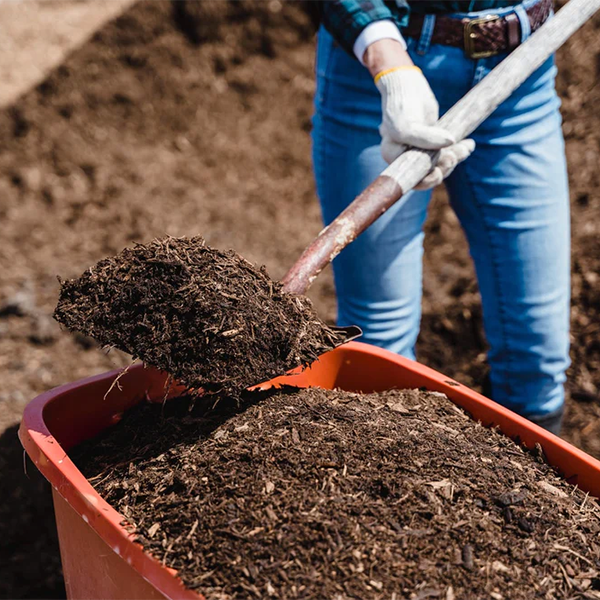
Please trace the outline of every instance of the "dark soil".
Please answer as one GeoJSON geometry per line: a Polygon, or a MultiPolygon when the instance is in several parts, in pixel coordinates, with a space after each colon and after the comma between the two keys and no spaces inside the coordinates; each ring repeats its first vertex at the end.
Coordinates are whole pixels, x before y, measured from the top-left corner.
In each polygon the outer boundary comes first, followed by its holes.
{"type": "Polygon", "coordinates": [[[75,462],[103,497],[125,516],[146,549],[167,565],[178,570],[185,584],[211,599],[246,598],[508,598],[600,598],[600,511],[596,502],[560,479],[540,456],[529,454],[505,437],[474,422],[442,394],[406,390],[367,395],[313,389],[281,391],[259,397],[244,410],[222,405],[220,412],[189,411],[189,398],[160,405],[144,403],[126,414],[117,426],[73,451],[75,462]]]}
{"type": "Polygon", "coordinates": [[[308,365],[320,355],[345,341],[344,335],[337,333],[319,319],[308,297],[284,293],[281,284],[272,280],[264,268],[258,269],[233,251],[220,251],[209,247],[202,238],[167,238],[124,250],[118,256],[104,259],[77,278],[62,283],[60,297],[54,317],[71,330],[86,334],[105,346],[118,348],[154,367],[165,371],[189,389],[207,393],[239,394],[247,387],[261,383],[300,365],[308,365]]]}
{"type": "MultiPolygon", "coordinates": [[[[40,85],[0,112],[0,365],[3,385],[0,391],[0,429],[9,428],[0,449],[5,462],[2,490],[10,486],[15,492],[3,497],[0,564],[6,565],[17,552],[22,559],[11,578],[0,578],[0,597],[58,597],[53,583],[42,589],[48,573],[56,575],[58,553],[47,486],[32,494],[22,468],[22,450],[12,427],[18,420],[27,401],[49,388],[130,363],[117,351],[103,353],[91,339],[61,330],[51,317],[60,290],[55,276],[74,277],[99,260],[137,242],[158,238],[202,235],[213,248],[232,248],[255,264],[264,264],[275,280],[281,277],[322,227],[311,173],[309,132],[314,88],[314,41],[312,25],[297,2],[243,2],[140,2],[78,49],[40,85]],[[36,523],[31,535],[22,535],[15,523],[17,513],[25,523],[36,523]],[[40,587],[32,590],[36,565],[40,587]]],[[[568,41],[558,54],[558,90],[561,97],[571,188],[573,233],[572,340],[567,413],[562,436],[593,455],[600,458],[600,304],[598,280],[600,273],[600,111],[600,18],[599,14],[568,41]]],[[[469,254],[460,228],[441,188],[434,196],[426,226],[422,333],[418,345],[419,360],[478,390],[487,370],[479,297],[469,254]]],[[[330,323],[335,319],[335,297],[329,269],[316,280],[310,294],[319,315],[330,323]]]]}
{"type": "Polygon", "coordinates": [[[57,534],[53,514],[53,508],[50,485],[26,456],[17,439],[17,426],[12,426],[0,435],[0,598],[65,598],[65,588],[62,576],[57,534]]]}

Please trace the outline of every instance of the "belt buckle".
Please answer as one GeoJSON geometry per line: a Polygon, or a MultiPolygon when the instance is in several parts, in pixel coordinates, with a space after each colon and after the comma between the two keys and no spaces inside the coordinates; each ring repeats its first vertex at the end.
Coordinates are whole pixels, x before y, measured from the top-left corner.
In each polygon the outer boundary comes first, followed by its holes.
{"type": "Polygon", "coordinates": [[[467,56],[472,59],[486,58],[498,54],[500,50],[492,50],[476,52],[474,46],[477,35],[473,30],[474,27],[481,24],[502,19],[499,15],[489,15],[473,19],[464,24],[464,48],[467,56]]]}

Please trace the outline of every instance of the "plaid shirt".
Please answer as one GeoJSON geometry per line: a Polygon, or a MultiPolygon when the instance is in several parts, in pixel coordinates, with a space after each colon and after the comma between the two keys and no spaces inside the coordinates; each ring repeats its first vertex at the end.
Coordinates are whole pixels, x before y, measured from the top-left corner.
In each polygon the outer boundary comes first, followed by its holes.
{"type": "Polygon", "coordinates": [[[381,0],[327,0],[319,3],[323,24],[335,39],[349,54],[353,56],[353,46],[360,33],[372,22],[380,20],[391,20],[400,28],[405,27],[408,23],[410,11],[416,14],[434,13],[471,12],[509,6],[517,4],[519,0],[429,1],[417,1],[397,0],[393,2],[381,0]]]}

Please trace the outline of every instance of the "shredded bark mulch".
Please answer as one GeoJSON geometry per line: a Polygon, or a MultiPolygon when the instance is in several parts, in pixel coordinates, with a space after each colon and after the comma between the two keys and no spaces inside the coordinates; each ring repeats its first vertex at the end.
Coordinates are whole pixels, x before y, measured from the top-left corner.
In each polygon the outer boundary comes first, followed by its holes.
{"type": "Polygon", "coordinates": [[[337,391],[289,389],[257,395],[242,408],[223,401],[215,411],[204,412],[197,402],[191,410],[189,397],[159,405],[144,403],[127,412],[118,425],[72,451],[75,462],[103,497],[122,513],[147,551],[176,570],[186,585],[212,599],[250,598],[413,599],[435,598],[550,599],[600,598],[600,522],[597,502],[559,478],[538,453],[529,453],[505,437],[474,422],[441,394],[408,390],[362,395],[337,391]]]}
{"type": "Polygon", "coordinates": [[[257,268],[233,251],[220,251],[209,247],[202,238],[168,238],[125,249],[117,256],[103,259],[76,279],[62,282],[59,301],[54,314],[56,319],[70,329],[91,336],[103,345],[120,349],[152,366],[167,372],[191,390],[237,394],[246,387],[260,383],[298,366],[309,364],[321,354],[344,342],[344,335],[336,332],[319,319],[308,297],[284,293],[281,284],[272,280],[264,268],[257,268]]]}

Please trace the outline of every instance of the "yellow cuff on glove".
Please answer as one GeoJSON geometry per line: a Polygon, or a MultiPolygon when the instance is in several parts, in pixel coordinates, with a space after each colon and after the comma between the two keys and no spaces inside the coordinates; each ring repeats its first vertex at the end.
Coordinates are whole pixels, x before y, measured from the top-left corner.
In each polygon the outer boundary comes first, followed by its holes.
{"type": "Polygon", "coordinates": [[[416,70],[422,72],[420,68],[414,65],[406,65],[402,66],[394,67],[387,69],[380,72],[375,76],[374,81],[376,84],[380,78],[390,73],[401,70],[416,70]]]}

